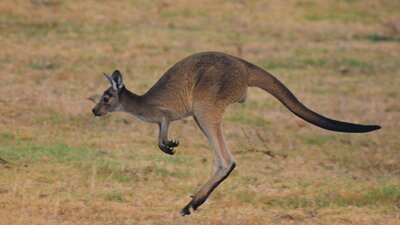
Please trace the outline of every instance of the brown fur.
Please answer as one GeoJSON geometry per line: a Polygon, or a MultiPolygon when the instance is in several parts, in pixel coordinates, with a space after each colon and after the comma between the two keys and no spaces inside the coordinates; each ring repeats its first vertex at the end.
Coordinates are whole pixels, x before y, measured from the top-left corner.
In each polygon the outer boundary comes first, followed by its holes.
{"type": "Polygon", "coordinates": [[[236,165],[235,161],[226,143],[221,126],[222,117],[226,108],[231,104],[237,102],[244,103],[247,95],[247,88],[253,86],[261,88],[269,92],[279,100],[290,110],[300,117],[311,123],[326,129],[344,132],[367,132],[381,128],[375,125],[360,125],[337,121],[322,116],[305,107],[282,83],[269,73],[254,65],[239,58],[222,53],[214,52],[205,52],[192,55],[180,61],[167,71],[154,86],[143,95],[139,96],[127,90],[123,84],[121,72],[115,71],[111,77],[105,76],[112,86],[104,92],[102,99],[92,111],[97,117],[113,111],[123,111],[134,115],[145,121],[159,124],[159,148],[167,154],[175,154],[174,148],[178,146],[179,140],[168,139],[168,129],[170,122],[192,115],[198,126],[207,137],[216,157],[216,171],[194,196],[187,206],[182,209],[181,214],[186,215],[190,214],[190,208],[195,209],[203,204],[212,191],[229,175],[236,165]]]}

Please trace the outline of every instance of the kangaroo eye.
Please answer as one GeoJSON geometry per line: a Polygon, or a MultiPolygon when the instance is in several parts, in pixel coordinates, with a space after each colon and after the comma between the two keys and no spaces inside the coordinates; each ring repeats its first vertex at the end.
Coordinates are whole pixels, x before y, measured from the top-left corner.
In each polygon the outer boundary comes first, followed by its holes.
{"type": "Polygon", "coordinates": [[[103,98],[103,102],[106,103],[110,102],[109,101],[109,98],[103,98]]]}

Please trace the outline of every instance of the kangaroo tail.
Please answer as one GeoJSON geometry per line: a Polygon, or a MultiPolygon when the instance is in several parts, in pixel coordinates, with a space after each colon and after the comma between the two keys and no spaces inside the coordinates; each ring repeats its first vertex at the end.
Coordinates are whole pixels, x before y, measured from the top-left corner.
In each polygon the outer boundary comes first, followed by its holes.
{"type": "Polygon", "coordinates": [[[299,117],[317,126],[328,130],[340,132],[345,132],[360,133],[373,131],[382,128],[378,125],[363,125],[344,122],[339,121],[327,118],[311,110],[302,104],[286,86],[282,83],[275,77],[269,73],[262,69],[252,64],[250,64],[248,85],[258,87],[268,92],[278,99],[281,102],[291,111],[299,117]]]}

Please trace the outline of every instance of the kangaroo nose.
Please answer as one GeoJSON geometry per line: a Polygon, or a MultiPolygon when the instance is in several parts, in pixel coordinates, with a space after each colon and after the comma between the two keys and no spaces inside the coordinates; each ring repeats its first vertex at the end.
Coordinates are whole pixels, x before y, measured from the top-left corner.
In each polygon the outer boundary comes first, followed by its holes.
{"type": "Polygon", "coordinates": [[[92,108],[92,112],[96,117],[97,115],[94,108],[93,110],[92,108]]]}

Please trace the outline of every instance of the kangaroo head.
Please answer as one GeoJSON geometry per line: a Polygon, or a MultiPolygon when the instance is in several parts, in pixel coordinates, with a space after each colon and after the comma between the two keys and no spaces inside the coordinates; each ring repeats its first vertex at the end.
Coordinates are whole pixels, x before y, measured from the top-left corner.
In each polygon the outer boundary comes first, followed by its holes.
{"type": "Polygon", "coordinates": [[[121,110],[122,106],[122,105],[119,98],[119,94],[120,92],[124,87],[123,81],[121,73],[117,70],[115,70],[111,76],[104,74],[105,78],[111,85],[111,87],[106,90],[101,98],[99,103],[92,109],[93,114],[96,116],[102,116],[106,114],[108,113],[106,112],[112,112],[121,110]]]}

